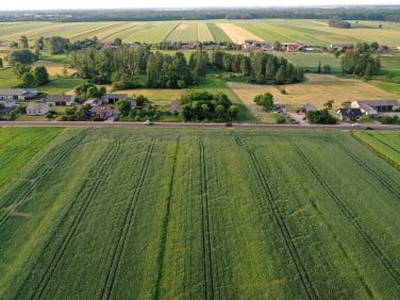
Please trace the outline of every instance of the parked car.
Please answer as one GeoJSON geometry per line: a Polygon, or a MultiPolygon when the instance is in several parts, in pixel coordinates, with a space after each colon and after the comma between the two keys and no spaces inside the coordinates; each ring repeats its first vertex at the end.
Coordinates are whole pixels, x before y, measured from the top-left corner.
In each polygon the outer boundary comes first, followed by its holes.
{"type": "Polygon", "coordinates": [[[144,123],[144,125],[153,125],[154,123],[150,120],[146,120],[144,123]]]}

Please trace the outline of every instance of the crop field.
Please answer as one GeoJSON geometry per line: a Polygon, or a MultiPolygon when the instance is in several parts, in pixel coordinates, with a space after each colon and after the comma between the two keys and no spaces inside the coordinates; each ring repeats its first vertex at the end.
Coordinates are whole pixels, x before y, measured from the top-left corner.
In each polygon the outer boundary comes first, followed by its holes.
{"type": "Polygon", "coordinates": [[[400,169],[400,134],[397,132],[380,132],[360,132],[352,132],[353,136],[369,147],[380,156],[400,169]]]}
{"type": "MultiPolygon", "coordinates": [[[[9,175],[9,179],[0,189],[0,299],[62,299],[66,298],[137,299],[199,299],[297,299],[306,298],[355,299],[394,299],[400,292],[400,225],[397,220],[400,210],[400,172],[345,132],[333,131],[298,131],[226,129],[100,128],[65,128],[17,172],[9,175]]],[[[58,129],[41,128],[41,135],[54,135],[58,129]]],[[[21,129],[7,129],[9,136],[21,134],[21,129]]],[[[17,148],[12,139],[6,146],[17,148]]],[[[3,167],[14,162],[10,159],[3,167]]]]}
{"type": "Polygon", "coordinates": [[[392,48],[397,46],[400,38],[400,23],[384,22],[362,21],[351,21],[352,29],[342,29],[329,27],[328,20],[298,20],[276,19],[269,19],[267,20],[232,21],[232,23],[249,31],[264,40],[272,42],[278,41],[283,42],[298,42],[310,45],[319,46],[327,46],[337,43],[346,43],[369,42],[367,43],[377,42],[383,45],[387,45],[392,48]]]}
{"type": "Polygon", "coordinates": [[[28,128],[18,128],[14,129],[8,128],[0,128],[0,157],[3,157],[0,161],[0,187],[13,178],[18,171],[23,167],[39,152],[63,130],[59,129],[28,128]]]}
{"type": "Polygon", "coordinates": [[[332,75],[306,74],[306,83],[288,85],[284,86],[286,94],[282,94],[279,86],[268,86],[237,83],[228,83],[229,86],[239,99],[252,111],[258,109],[255,105],[254,100],[255,96],[269,91],[274,96],[274,102],[279,102],[286,105],[294,110],[298,109],[303,105],[309,103],[314,104],[317,108],[322,109],[324,103],[330,100],[334,100],[334,109],[339,107],[345,102],[363,99],[396,99],[396,95],[367,82],[355,79],[344,79],[336,77],[332,75]]]}
{"type": "Polygon", "coordinates": [[[232,23],[228,23],[223,22],[219,23],[215,24],[224,31],[224,32],[229,38],[233,43],[242,43],[246,40],[253,40],[260,41],[264,40],[260,37],[244,28],[232,23]]]}
{"type": "Polygon", "coordinates": [[[206,23],[213,37],[213,40],[218,43],[229,42],[231,42],[230,38],[226,35],[224,31],[213,22],[208,22],[206,23]]]}
{"type": "Polygon", "coordinates": [[[194,42],[201,41],[199,42],[208,41],[214,41],[214,38],[208,27],[206,22],[198,21],[186,21],[180,23],[165,39],[166,41],[175,42],[194,42]]]}

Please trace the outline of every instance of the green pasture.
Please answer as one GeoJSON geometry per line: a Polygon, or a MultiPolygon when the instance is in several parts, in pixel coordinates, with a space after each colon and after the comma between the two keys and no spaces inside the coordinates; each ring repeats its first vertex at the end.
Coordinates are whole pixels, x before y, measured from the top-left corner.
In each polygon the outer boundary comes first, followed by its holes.
{"type": "Polygon", "coordinates": [[[321,70],[324,65],[329,65],[331,68],[331,73],[341,73],[340,61],[340,57],[336,58],[333,54],[329,53],[323,53],[301,52],[282,52],[280,53],[273,53],[279,56],[282,55],[288,59],[293,65],[303,67],[306,71],[315,72],[317,71],[319,63],[321,63],[321,70]]]}
{"type": "MultiPolygon", "coordinates": [[[[31,147],[41,148],[34,159],[27,159],[18,173],[10,174],[0,190],[0,299],[61,299],[68,298],[141,299],[145,298],[166,299],[239,299],[298,299],[302,298],[357,299],[395,299],[400,292],[399,276],[400,225],[397,221],[400,210],[400,172],[354,139],[347,132],[256,129],[252,130],[228,128],[212,129],[171,129],[154,127],[127,128],[78,128],[58,129],[42,128],[38,137],[58,135],[50,141],[32,141],[31,147]]],[[[21,134],[21,129],[7,129],[8,139],[5,149],[18,149],[15,138],[21,134]]],[[[10,158],[2,167],[16,163],[10,158]]]]}
{"type": "Polygon", "coordinates": [[[51,82],[43,86],[38,87],[37,90],[40,92],[52,95],[61,95],[73,89],[84,82],[84,80],[83,79],[75,78],[56,78],[49,81],[51,82]]]}
{"type": "Polygon", "coordinates": [[[0,69],[0,88],[5,89],[18,85],[19,81],[16,77],[12,70],[12,68],[3,68],[5,69],[0,69]]]}

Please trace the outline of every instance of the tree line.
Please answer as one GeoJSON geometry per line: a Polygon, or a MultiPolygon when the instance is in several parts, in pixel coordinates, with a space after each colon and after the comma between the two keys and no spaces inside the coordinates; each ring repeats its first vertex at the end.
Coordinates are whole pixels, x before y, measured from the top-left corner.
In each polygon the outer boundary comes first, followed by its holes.
{"type": "Polygon", "coordinates": [[[305,7],[283,8],[233,8],[205,9],[158,10],[146,9],[135,10],[133,9],[94,10],[32,11],[6,11],[0,12],[0,21],[4,22],[15,21],[41,21],[64,22],[109,21],[155,21],[178,20],[196,20],[219,19],[259,19],[272,18],[295,19],[334,19],[338,18],[346,20],[362,20],[383,21],[400,22],[400,8],[397,6],[378,6],[348,7],[305,7]]]}
{"type": "Polygon", "coordinates": [[[125,45],[119,47],[99,50],[91,48],[84,49],[77,51],[72,51],[70,55],[73,68],[77,70],[78,76],[97,84],[112,84],[115,90],[139,87],[156,88],[184,88],[199,83],[206,74],[211,71],[221,71],[234,73],[251,83],[262,84],[287,84],[304,81],[304,70],[300,67],[296,67],[284,58],[279,58],[273,55],[262,52],[252,53],[248,55],[240,54],[233,54],[223,51],[208,51],[198,50],[191,53],[188,61],[183,53],[178,51],[173,54],[165,53],[157,51],[153,52],[148,47],[140,46],[132,48],[125,45]]]}

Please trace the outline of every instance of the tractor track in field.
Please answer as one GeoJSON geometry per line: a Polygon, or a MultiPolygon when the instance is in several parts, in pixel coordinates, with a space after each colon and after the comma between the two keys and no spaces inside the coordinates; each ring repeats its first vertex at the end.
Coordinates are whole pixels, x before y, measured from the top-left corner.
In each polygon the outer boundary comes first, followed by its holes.
{"type": "Polygon", "coordinates": [[[268,179],[264,173],[259,161],[253,150],[243,143],[241,139],[238,136],[232,135],[234,142],[248,154],[251,163],[261,186],[264,192],[265,198],[265,202],[269,207],[282,235],[285,244],[288,250],[299,276],[304,289],[309,299],[319,299],[317,293],[312,284],[312,281],[301,259],[295,244],[290,234],[289,229],[279,208],[275,201],[275,197],[269,184],[268,183],[268,179]]]}
{"type": "MultiPolygon", "coordinates": [[[[400,286],[400,273],[391,262],[389,258],[386,257],[384,253],[357,220],[357,216],[352,213],[351,211],[323,178],[316,168],[315,168],[311,162],[293,140],[289,140],[290,143],[294,150],[305,164],[307,168],[313,175],[320,185],[325,191],[330,198],[332,199],[348,221],[359,234],[369,248],[374,254],[391,276],[400,286]]],[[[373,171],[376,177],[376,173],[367,166],[360,160],[349,150],[339,143],[339,147],[353,159],[363,167],[365,167],[368,172],[373,171]]]]}
{"type": "Polygon", "coordinates": [[[136,185],[133,192],[129,206],[123,220],[116,246],[112,255],[112,258],[109,267],[109,271],[105,279],[99,298],[104,299],[110,299],[114,286],[116,277],[120,263],[121,259],[122,253],[125,247],[128,235],[132,226],[133,221],[139,199],[142,192],[145,179],[149,170],[150,165],[155,143],[155,141],[151,140],[148,147],[147,153],[140,170],[140,176],[136,185]]]}
{"type": "Polygon", "coordinates": [[[375,178],[388,190],[397,198],[400,200],[400,190],[395,188],[388,180],[382,177],[383,174],[380,174],[372,168],[356,155],[344,145],[342,143],[338,142],[337,144],[341,150],[347,154],[351,159],[364,169],[364,170],[375,178]]]}
{"type": "Polygon", "coordinates": [[[56,165],[64,158],[64,154],[70,151],[83,140],[86,135],[84,131],[78,136],[74,136],[68,141],[64,142],[61,146],[56,148],[55,153],[52,153],[53,155],[51,160],[46,162],[46,166],[42,172],[38,174],[36,178],[27,179],[23,181],[23,185],[25,185],[20,187],[24,191],[7,209],[7,213],[0,218],[0,229],[2,228],[9,218],[15,214],[18,208],[26,202],[32,194],[34,194],[38,185],[44,180],[49,177],[54,170],[56,165]],[[26,190],[23,186],[27,185],[26,190]]]}
{"type": "MultiPolygon", "coordinates": [[[[43,276],[39,281],[37,286],[31,298],[34,299],[39,299],[41,298],[53,275],[57,266],[63,257],[75,233],[85,214],[87,209],[106,179],[107,172],[112,166],[114,161],[120,150],[120,141],[116,138],[114,148],[109,152],[107,151],[99,161],[104,163],[101,167],[98,173],[100,176],[95,182],[93,187],[87,197],[81,201],[82,203],[71,224],[59,247],[52,258],[43,276]]],[[[49,245],[56,234],[54,233],[52,237],[49,241],[49,245]]],[[[79,199],[79,196],[75,197],[79,199]]]]}
{"type": "Polygon", "coordinates": [[[176,141],[176,145],[174,154],[173,158],[173,162],[171,174],[168,186],[168,195],[166,201],[167,202],[166,206],[166,210],[162,224],[162,228],[160,242],[160,249],[158,259],[157,279],[155,285],[154,299],[160,299],[161,287],[161,282],[163,278],[163,271],[165,267],[165,260],[164,260],[167,242],[168,236],[169,223],[171,216],[171,205],[173,194],[173,189],[175,177],[177,160],[179,148],[179,143],[180,141],[179,136],[176,141]]]}
{"type": "Polygon", "coordinates": [[[205,150],[203,141],[199,137],[198,141],[199,149],[200,178],[200,190],[201,212],[202,234],[202,248],[204,259],[203,267],[204,285],[204,299],[214,299],[214,290],[213,269],[211,249],[210,219],[209,214],[209,199],[207,179],[208,179],[207,172],[207,167],[205,157],[205,150]]]}

